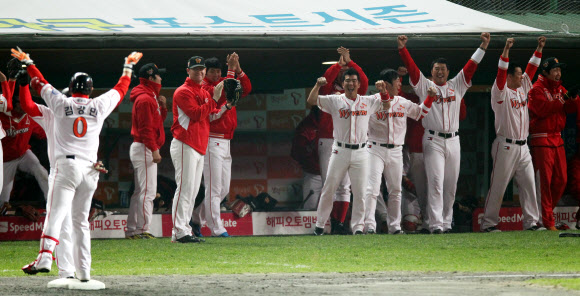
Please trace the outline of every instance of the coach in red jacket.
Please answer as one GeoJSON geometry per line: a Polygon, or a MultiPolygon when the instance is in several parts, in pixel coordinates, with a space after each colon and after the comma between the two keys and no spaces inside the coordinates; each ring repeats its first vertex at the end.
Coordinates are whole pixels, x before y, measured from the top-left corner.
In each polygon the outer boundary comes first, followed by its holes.
{"type": "Polygon", "coordinates": [[[192,228],[189,224],[192,216],[196,196],[199,190],[202,175],[204,160],[208,144],[210,123],[209,118],[210,113],[216,108],[223,89],[223,83],[216,85],[213,97],[201,86],[206,73],[205,62],[201,56],[194,56],[188,60],[187,70],[188,76],[182,86],[178,87],[173,96],[173,124],[171,129],[173,137],[170,148],[171,157],[175,168],[175,180],[177,185],[172,206],[172,219],[173,223],[172,242],[189,243],[199,243],[201,240],[192,234],[192,228]]]}
{"type": "Polygon", "coordinates": [[[153,63],[143,65],[139,71],[140,84],[131,91],[130,98],[133,103],[131,135],[134,141],[130,148],[130,157],[134,170],[135,189],[131,198],[127,224],[126,239],[147,239],[155,237],[149,232],[153,209],[153,203],[157,190],[157,165],[162,159],[159,151],[165,141],[165,135],[163,123],[167,115],[166,98],[159,95],[162,79],[160,74],[165,73],[165,69],[160,69],[153,63]]]}
{"type": "MultiPolygon", "coordinates": [[[[237,124],[237,108],[226,103],[225,91],[222,93],[218,102],[219,111],[210,114],[210,126],[209,141],[205,157],[203,170],[205,190],[205,197],[202,207],[197,208],[193,218],[195,223],[194,234],[198,227],[205,222],[210,230],[212,236],[228,237],[229,235],[223,225],[221,218],[220,204],[223,198],[229,194],[230,188],[232,158],[230,151],[230,146],[237,124]]],[[[216,57],[206,59],[205,64],[207,72],[202,84],[202,88],[211,94],[219,83],[228,78],[237,78],[241,83],[243,90],[242,97],[247,96],[251,91],[251,81],[241,68],[238,54],[234,52],[227,57],[228,72],[226,77],[222,77],[222,65],[216,57]]]]}
{"type": "Polygon", "coordinates": [[[561,70],[566,65],[560,62],[554,56],[544,60],[540,66],[542,71],[528,95],[530,116],[530,144],[533,164],[536,177],[536,184],[539,180],[539,187],[541,206],[541,214],[544,227],[550,230],[556,230],[553,210],[565,190],[567,179],[566,158],[563,140],[561,134],[566,122],[566,113],[575,113],[578,88],[568,91],[561,85],[561,70]]]}

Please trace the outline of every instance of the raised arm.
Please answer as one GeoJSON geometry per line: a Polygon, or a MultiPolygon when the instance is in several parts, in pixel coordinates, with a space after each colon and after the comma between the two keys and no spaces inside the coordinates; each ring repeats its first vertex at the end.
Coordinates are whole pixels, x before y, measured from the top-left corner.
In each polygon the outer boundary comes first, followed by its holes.
{"type": "Polygon", "coordinates": [[[20,104],[23,111],[32,117],[37,117],[42,116],[42,114],[37,104],[33,102],[29,89],[29,85],[27,85],[22,86],[21,84],[19,91],[20,104]]]}
{"type": "Polygon", "coordinates": [[[410,76],[410,80],[412,85],[416,85],[419,81],[421,73],[419,69],[416,65],[406,47],[406,44],[409,38],[405,35],[400,35],[397,39],[399,54],[405,65],[407,69],[410,76]]]}
{"type": "MultiPolygon", "coordinates": [[[[239,61],[239,56],[238,54],[234,52],[233,55],[235,55],[234,58],[235,63],[234,70],[235,74],[240,82],[243,90],[242,96],[240,97],[246,97],[251,92],[252,88],[252,86],[250,80],[243,70],[241,68],[239,61]]],[[[233,77],[229,77],[229,68],[228,71],[228,77],[226,78],[235,78],[233,77]]]]}
{"type": "Polygon", "coordinates": [[[531,81],[532,80],[541,62],[542,52],[546,42],[546,37],[542,36],[541,35],[538,39],[538,45],[532,57],[529,61],[525,71],[525,72],[531,81]]]}
{"type": "Polygon", "coordinates": [[[480,38],[482,42],[479,48],[478,48],[464,67],[463,70],[466,84],[469,84],[477,68],[477,66],[483,58],[490,41],[490,33],[485,32],[480,34],[480,38]]]}
{"type": "Polygon", "coordinates": [[[307,102],[311,105],[315,106],[314,105],[318,106],[318,94],[321,87],[327,84],[327,81],[325,77],[319,77],[315,85],[311,91],[308,97],[307,102]]]}
{"type": "MultiPolygon", "coordinates": [[[[320,95],[326,95],[333,94],[334,92],[333,88],[334,82],[337,78],[339,74],[342,67],[347,65],[346,64],[346,63],[342,54],[341,54],[338,62],[330,67],[326,70],[323,76],[326,79],[327,83],[321,87],[320,95]]],[[[336,50],[340,53],[342,47],[341,47],[336,50]]]]}
{"type": "Polygon", "coordinates": [[[409,112],[409,117],[417,121],[421,120],[423,118],[428,114],[433,102],[436,98],[437,94],[437,90],[434,86],[430,86],[427,92],[427,97],[425,101],[419,105],[410,101],[408,101],[410,105],[409,112]]]}
{"type": "Polygon", "coordinates": [[[507,38],[506,43],[503,50],[498,66],[498,70],[495,85],[500,91],[504,89],[506,84],[507,76],[507,71],[509,64],[509,51],[513,45],[515,40],[513,39],[515,38],[507,38]]]}
{"type": "Polygon", "coordinates": [[[117,107],[121,103],[123,98],[128,90],[131,81],[131,77],[133,72],[133,66],[142,58],[143,54],[139,52],[133,52],[125,58],[125,62],[123,68],[123,72],[121,77],[118,82],[113,89],[115,89],[119,94],[121,99],[118,101],[117,107]]]}

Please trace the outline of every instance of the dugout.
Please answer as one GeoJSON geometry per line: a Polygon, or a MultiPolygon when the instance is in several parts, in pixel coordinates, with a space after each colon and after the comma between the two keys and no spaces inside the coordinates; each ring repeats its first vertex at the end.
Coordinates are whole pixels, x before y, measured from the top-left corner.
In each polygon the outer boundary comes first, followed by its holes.
{"type": "MultiPolygon", "coordinates": [[[[223,63],[227,54],[235,50],[239,55],[242,67],[252,81],[253,91],[249,98],[239,105],[240,118],[249,122],[240,124],[232,144],[233,165],[231,194],[254,194],[261,190],[267,191],[280,201],[282,207],[294,207],[301,201],[301,171],[289,157],[290,140],[295,126],[306,113],[305,107],[287,106],[299,96],[308,95],[308,90],[327,68],[322,62],[338,60],[336,48],[342,46],[349,48],[353,60],[364,69],[372,83],[383,68],[403,65],[396,49],[396,36],[403,33],[409,36],[408,48],[420,69],[428,74],[431,60],[440,56],[448,58],[451,68],[450,78],[460,70],[480,43],[479,32],[491,31],[492,39],[484,59],[479,66],[471,88],[465,98],[468,109],[468,118],[460,124],[462,151],[461,173],[457,193],[458,198],[473,197],[482,202],[487,193],[491,166],[490,146],[494,138],[493,117],[489,102],[489,90],[497,72],[497,62],[507,37],[516,37],[516,43],[510,53],[510,60],[525,65],[533,52],[540,34],[548,38],[543,57],[555,56],[569,65],[563,76],[565,85],[580,81],[576,58],[580,45],[577,10],[568,5],[547,19],[536,10],[526,16],[515,13],[511,16],[491,11],[497,18],[445,1],[359,1],[355,4],[345,1],[321,2],[309,10],[305,0],[283,7],[259,6],[260,1],[244,7],[232,0],[196,7],[195,3],[176,3],[173,8],[159,6],[155,1],[139,1],[139,7],[131,10],[131,1],[101,1],[87,10],[83,3],[70,4],[65,1],[53,1],[50,5],[36,0],[30,2],[33,12],[21,12],[15,7],[8,7],[0,13],[0,51],[7,53],[0,57],[0,65],[6,64],[10,47],[19,46],[30,54],[48,81],[60,88],[66,87],[70,76],[77,71],[90,72],[98,89],[103,90],[113,87],[119,76],[123,59],[130,51],[138,50],[145,53],[141,63],[154,62],[168,72],[163,78],[163,92],[169,99],[174,89],[186,78],[185,67],[190,56],[219,57],[223,63]],[[531,28],[542,15],[543,24],[566,23],[568,32],[551,27],[531,28]],[[317,27],[307,27],[301,22],[313,23],[314,19],[303,16],[307,12],[319,16],[317,27]],[[274,110],[267,109],[270,100],[276,100],[278,108],[274,110]],[[233,8],[229,15],[219,11],[221,7],[233,8]],[[215,27],[236,22],[228,29],[215,27]],[[69,7],[74,13],[65,12],[58,8],[69,7]],[[184,7],[194,12],[190,16],[183,11],[184,7]],[[251,28],[258,22],[266,28],[251,28]],[[159,8],[154,13],[147,6],[159,8]]],[[[103,130],[99,155],[106,161],[112,173],[101,178],[97,196],[111,206],[119,206],[132,181],[131,165],[127,153],[130,142],[130,105],[127,97],[119,110],[113,114],[103,130]]],[[[159,173],[172,178],[173,170],[168,149],[171,135],[168,131],[166,144],[162,151],[163,160],[159,167],[159,173]]],[[[575,152],[575,116],[570,116],[565,135],[567,153],[575,152]]],[[[452,1],[481,10],[486,10],[472,5],[478,1],[452,1]]],[[[514,195],[510,188],[506,193],[505,204],[512,203],[514,195]]],[[[169,115],[166,128],[171,124],[169,115]]]]}

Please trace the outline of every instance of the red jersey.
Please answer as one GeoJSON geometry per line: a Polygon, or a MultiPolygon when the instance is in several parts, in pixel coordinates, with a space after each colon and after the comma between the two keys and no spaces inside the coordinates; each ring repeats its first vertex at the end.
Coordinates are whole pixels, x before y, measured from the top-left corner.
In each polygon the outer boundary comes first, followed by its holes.
{"type": "MultiPolygon", "coordinates": [[[[328,68],[323,76],[328,82],[325,86],[321,87],[319,94],[322,95],[329,95],[338,93],[344,93],[344,89],[338,83],[340,77],[338,77],[342,68],[338,63],[337,63],[328,68]]],[[[320,112],[319,131],[319,138],[333,138],[333,124],[331,115],[325,112],[320,112]]],[[[368,78],[361,68],[351,60],[347,65],[347,67],[355,69],[359,73],[360,79],[360,87],[358,91],[359,96],[365,95],[368,89],[368,78]]]]}
{"type": "MultiPolygon", "coordinates": [[[[225,112],[218,118],[210,122],[210,136],[219,138],[232,139],[235,130],[237,126],[237,113],[235,105],[232,109],[225,112]]],[[[205,77],[202,83],[202,88],[212,95],[216,85],[222,81],[229,78],[234,78],[234,74],[233,71],[228,71],[227,77],[221,77],[217,82],[212,82],[205,77]]],[[[238,76],[243,89],[242,97],[247,96],[251,91],[251,83],[247,75],[242,71],[238,76]]],[[[217,106],[223,106],[226,102],[225,91],[223,91],[219,101],[217,102],[217,106]]]]}
{"type": "Polygon", "coordinates": [[[165,133],[163,123],[167,115],[167,108],[160,106],[158,102],[159,92],[161,88],[161,84],[156,83],[144,78],[140,78],[140,84],[131,90],[130,96],[130,100],[134,103],[132,109],[132,122],[131,135],[135,142],[142,143],[149,149],[153,151],[159,150],[163,145],[165,141],[165,133]]]}
{"type": "Polygon", "coordinates": [[[538,79],[533,85],[531,90],[528,94],[528,105],[530,117],[530,146],[558,147],[563,145],[564,143],[560,133],[564,128],[566,123],[566,113],[572,113],[576,112],[576,102],[571,100],[565,101],[563,97],[567,90],[562,86],[560,81],[553,81],[546,78],[542,75],[539,75],[538,79]]]}
{"type": "Polygon", "coordinates": [[[0,118],[3,128],[6,132],[6,136],[1,140],[3,149],[3,161],[8,162],[19,158],[24,155],[27,150],[30,149],[29,140],[33,134],[36,138],[42,139],[47,138],[42,128],[26,114],[13,114],[9,115],[5,113],[0,113],[0,118]]]}
{"type": "Polygon", "coordinates": [[[202,89],[202,85],[195,82],[188,77],[185,81],[183,85],[177,88],[173,96],[173,123],[171,130],[174,138],[188,145],[202,155],[205,155],[209,138],[209,114],[216,108],[217,104],[206,90],[202,89]]]}

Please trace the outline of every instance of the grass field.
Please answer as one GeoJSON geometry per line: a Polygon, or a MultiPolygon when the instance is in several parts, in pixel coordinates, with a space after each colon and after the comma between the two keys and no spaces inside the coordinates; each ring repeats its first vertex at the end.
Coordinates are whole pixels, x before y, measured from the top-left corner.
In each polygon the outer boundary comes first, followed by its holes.
{"type": "MultiPolygon", "coordinates": [[[[407,235],[321,236],[248,237],[210,238],[203,244],[184,244],[170,243],[170,239],[140,240],[92,240],[92,276],[121,275],[167,275],[263,273],[355,272],[394,271],[427,272],[507,273],[580,273],[580,238],[558,238],[558,232],[521,232],[451,234],[445,235],[407,235]]],[[[25,276],[19,268],[35,259],[38,249],[38,241],[0,242],[0,277],[25,276]]],[[[543,280],[537,283],[543,285],[559,285],[573,289],[580,289],[580,277],[569,280],[543,280]]],[[[49,275],[56,276],[57,272],[55,267],[49,275]]]]}

